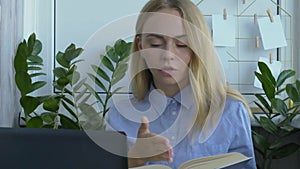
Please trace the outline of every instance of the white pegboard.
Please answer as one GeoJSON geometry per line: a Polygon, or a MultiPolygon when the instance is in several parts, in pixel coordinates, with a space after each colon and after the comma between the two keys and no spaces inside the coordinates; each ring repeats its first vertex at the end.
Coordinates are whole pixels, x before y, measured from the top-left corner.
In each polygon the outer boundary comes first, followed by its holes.
{"type": "Polygon", "coordinates": [[[293,67],[293,46],[292,39],[293,35],[292,28],[292,16],[289,11],[289,8],[293,2],[293,1],[282,0],[277,2],[273,0],[245,0],[245,4],[242,0],[198,0],[196,3],[211,27],[211,16],[215,14],[222,14],[223,10],[226,9],[228,15],[234,16],[236,20],[236,43],[235,47],[227,47],[217,48],[225,70],[228,83],[234,88],[238,90],[245,95],[250,104],[255,99],[254,94],[262,92],[261,89],[255,88],[253,85],[255,75],[254,75],[259,57],[268,57],[271,52],[274,58],[275,59],[283,63],[283,69],[288,69],[293,67]],[[266,11],[270,9],[273,15],[280,15],[281,21],[283,25],[284,33],[288,44],[286,47],[264,50],[261,39],[259,37],[259,48],[256,47],[256,36],[260,37],[260,34],[258,24],[254,22],[254,15],[256,14],[257,18],[269,17],[266,11]]]}

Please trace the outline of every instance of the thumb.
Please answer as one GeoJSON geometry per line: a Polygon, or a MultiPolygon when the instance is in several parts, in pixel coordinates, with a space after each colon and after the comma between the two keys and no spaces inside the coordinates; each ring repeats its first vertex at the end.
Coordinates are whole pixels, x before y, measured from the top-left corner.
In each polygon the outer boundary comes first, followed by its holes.
{"type": "Polygon", "coordinates": [[[141,119],[141,123],[138,133],[138,135],[148,133],[150,133],[149,126],[149,121],[147,117],[145,116],[144,115],[141,119]]]}

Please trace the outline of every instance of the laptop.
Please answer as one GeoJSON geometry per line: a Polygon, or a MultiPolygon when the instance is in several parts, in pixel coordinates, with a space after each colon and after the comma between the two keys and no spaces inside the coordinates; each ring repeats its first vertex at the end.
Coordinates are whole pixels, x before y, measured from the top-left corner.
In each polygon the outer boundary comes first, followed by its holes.
{"type": "Polygon", "coordinates": [[[0,128],[0,168],[7,169],[68,169],[127,169],[128,167],[126,155],[127,149],[126,136],[122,133],[111,131],[94,131],[86,132],[82,130],[76,130],[58,129],[60,130],[46,129],[18,128],[0,128]]]}

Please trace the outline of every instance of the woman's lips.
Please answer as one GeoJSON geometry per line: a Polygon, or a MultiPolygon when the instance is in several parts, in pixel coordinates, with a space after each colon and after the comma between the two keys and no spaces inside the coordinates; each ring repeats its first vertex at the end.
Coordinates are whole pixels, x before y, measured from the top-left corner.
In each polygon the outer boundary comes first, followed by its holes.
{"type": "Polygon", "coordinates": [[[165,69],[160,69],[161,74],[165,76],[169,76],[173,75],[176,70],[177,69],[171,68],[163,68],[165,69]]]}

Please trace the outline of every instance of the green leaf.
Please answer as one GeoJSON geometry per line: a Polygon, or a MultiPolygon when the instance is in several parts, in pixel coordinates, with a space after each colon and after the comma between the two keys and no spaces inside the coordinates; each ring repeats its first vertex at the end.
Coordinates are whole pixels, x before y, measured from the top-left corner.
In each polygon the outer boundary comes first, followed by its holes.
{"type": "Polygon", "coordinates": [[[289,125],[286,125],[279,128],[287,132],[292,132],[295,128],[293,126],[289,125]]]}
{"type": "Polygon", "coordinates": [[[71,96],[73,96],[73,92],[66,88],[64,89],[65,93],[67,93],[71,96]]]}
{"type": "Polygon", "coordinates": [[[115,74],[111,82],[112,87],[113,86],[117,83],[125,76],[125,72],[123,73],[121,73],[115,74]]]}
{"type": "Polygon", "coordinates": [[[77,60],[71,63],[71,65],[74,65],[85,60],[81,59],[78,59],[80,60],[77,60]]]}
{"type": "Polygon", "coordinates": [[[121,80],[125,75],[127,71],[128,67],[129,66],[125,63],[117,65],[117,67],[113,75],[112,81],[111,84],[112,86],[121,80]]]}
{"type": "Polygon", "coordinates": [[[60,78],[56,81],[59,86],[65,86],[69,84],[70,83],[69,79],[65,77],[62,77],[60,78]]]}
{"type": "Polygon", "coordinates": [[[85,89],[81,91],[77,94],[76,92],[75,98],[76,102],[80,100],[81,99],[83,95],[85,95],[88,89],[87,88],[83,88],[85,89]]]}
{"type": "Polygon", "coordinates": [[[300,102],[300,92],[296,87],[296,85],[291,84],[287,84],[286,86],[286,90],[287,94],[292,101],[293,99],[293,102],[300,102]]]}
{"type": "Polygon", "coordinates": [[[41,116],[42,120],[47,123],[49,124],[53,124],[55,121],[55,117],[58,115],[56,113],[50,112],[44,112],[46,113],[42,113],[41,116]]]}
{"type": "MultiPolygon", "coordinates": [[[[92,95],[93,94],[89,93],[86,95],[85,96],[80,102],[80,104],[83,103],[87,103],[92,95]]],[[[93,105],[92,103],[91,105],[93,105]]]]}
{"type": "Polygon", "coordinates": [[[48,75],[45,73],[32,73],[34,74],[30,74],[30,76],[31,78],[40,76],[44,75],[48,75]]]}
{"type": "Polygon", "coordinates": [[[27,45],[28,49],[28,52],[30,52],[26,54],[31,54],[33,50],[34,45],[36,40],[36,35],[37,34],[33,33],[29,36],[28,41],[28,47],[27,45]]]}
{"type": "Polygon", "coordinates": [[[56,88],[54,89],[63,90],[65,86],[63,86],[59,85],[55,80],[53,84],[53,86],[56,88]]]}
{"type": "Polygon", "coordinates": [[[81,48],[77,48],[76,50],[76,46],[74,44],[70,44],[65,51],[65,60],[70,63],[73,59],[77,58],[82,52],[84,50],[81,48]]]}
{"type": "Polygon", "coordinates": [[[288,108],[284,101],[280,100],[282,99],[276,98],[274,99],[272,99],[271,103],[275,110],[277,110],[281,115],[286,116],[288,112],[288,108]]]}
{"type": "Polygon", "coordinates": [[[34,82],[31,86],[31,91],[34,91],[46,85],[46,82],[44,81],[36,81],[38,82],[34,82]]]}
{"type": "Polygon", "coordinates": [[[59,78],[64,77],[66,77],[67,73],[67,70],[65,68],[59,67],[57,67],[53,69],[53,72],[55,76],[59,78]]]}
{"type": "Polygon", "coordinates": [[[272,158],[275,159],[280,159],[288,156],[294,153],[299,149],[300,145],[293,143],[289,143],[285,145],[284,145],[281,147],[275,150],[271,153],[272,158]]]}
{"type": "Polygon", "coordinates": [[[31,66],[27,68],[29,69],[27,70],[34,70],[35,71],[42,70],[42,68],[40,67],[35,66],[31,66]]]}
{"type": "Polygon", "coordinates": [[[298,92],[300,92],[300,80],[298,78],[295,83],[296,83],[296,87],[298,92]]]}
{"type": "Polygon", "coordinates": [[[64,57],[64,53],[60,52],[58,52],[56,56],[56,61],[62,66],[66,68],[69,68],[70,66],[70,62],[66,61],[64,57]]]}
{"type": "Polygon", "coordinates": [[[67,75],[71,75],[77,70],[77,66],[76,65],[72,65],[70,69],[67,71],[67,75]]]}
{"type": "Polygon", "coordinates": [[[63,101],[62,100],[62,104],[67,111],[78,121],[78,118],[75,112],[63,101]]]}
{"type": "Polygon", "coordinates": [[[272,113],[272,108],[271,107],[264,97],[259,94],[255,94],[256,97],[260,102],[269,112],[270,113],[272,113]]]}
{"type": "Polygon", "coordinates": [[[114,48],[117,55],[121,56],[125,50],[124,51],[124,47],[126,43],[124,40],[120,39],[116,41],[114,45],[114,48]]]}
{"type": "Polygon", "coordinates": [[[282,71],[279,75],[277,79],[276,87],[280,87],[287,79],[295,75],[296,72],[292,70],[286,70],[282,71]]]}
{"type": "Polygon", "coordinates": [[[276,84],[276,82],[274,76],[273,76],[271,71],[267,65],[263,62],[258,62],[258,66],[260,71],[262,75],[268,79],[268,82],[269,80],[274,87],[276,84]]]}
{"type": "Polygon", "coordinates": [[[34,97],[30,96],[23,96],[22,98],[21,96],[20,102],[24,110],[25,116],[27,116],[33,112],[41,103],[40,100],[34,97]]]}
{"type": "Polygon", "coordinates": [[[39,64],[43,63],[43,59],[39,56],[35,55],[32,55],[27,58],[27,59],[36,64],[39,64]]]}
{"type": "Polygon", "coordinates": [[[264,91],[269,100],[273,99],[274,97],[275,99],[275,87],[272,85],[269,84],[271,83],[270,80],[266,78],[266,77],[259,73],[255,72],[255,75],[261,83],[264,91]]]}
{"type": "Polygon", "coordinates": [[[130,42],[128,43],[121,39],[117,40],[114,46],[115,50],[118,56],[119,54],[120,58],[121,56],[120,61],[123,60],[129,56],[131,48],[132,43],[130,42]]]}
{"type": "Polygon", "coordinates": [[[31,55],[35,55],[34,56],[39,54],[41,52],[42,48],[42,44],[39,40],[35,40],[35,41],[32,52],[31,51],[31,55]]]}
{"type": "Polygon", "coordinates": [[[43,108],[48,111],[55,112],[57,112],[59,109],[59,105],[57,100],[52,97],[50,98],[49,98],[46,100],[45,101],[43,104],[43,108]]]}
{"type": "Polygon", "coordinates": [[[62,128],[67,129],[75,129],[79,130],[80,128],[78,125],[78,124],[68,117],[62,114],[59,114],[60,118],[60,123],[61,121],[62,128]]]}
{"type": "Polygon", "coordinates": [[[93,74],[89,73],[87,73],[90,79],[94,81],[98,87],[100,87],[103,91],[107,92],[107,90],[103,83],[95,76],[93,74]]]}
{"type": "Polygon", "coordinates": [[[91,118],[91,119],[86,119],[88,120],[92,120],[92,119],[91,117],[95,116],[94,115],[98,116],[98,112],[90,105],[86,103],[81,103],[79,106],[80,109],[82,113],[84,113],[87,117],[91,118]]]}
{"type": "Polygon", "coordinates": [[[274,140],[269,148],[272,149],[276,149],[282,146],[282,142],[280,140],[276,140],[275,142],[274,140]]]}
{"type": "Polygon", "coordinates": [[[276,126],[272,120],[266,117],[262,116],[260,118],[260,125],[268,132],[274,135],[278,135],[279,131],[278,127],[276,126]]]}
{"type": "Polygon", "coordinates": [[[22,71],[27,72],[28,68],[27,60],[26,49],[26,44],[27,43],[23,42],[18,45],[18,46],[16,55],[14,59],[14,68],[16,72],[22,71]]]}
{"type": "Polygon", "coordinates": [[[28,66],[43,66],[45,64],[41,63],[40,63],[28,61],[28,63],[27,61],[28,66]]]}
{"type": "Polygon", "coordinates": [[[81,80],[73,87],[73,91],[76,92],[81,88],[86,81],[86,78],[85,78],[81,80]]]}
{"type": "Polygon", "coordinates": [[[101,55],[100,57],[101,61],[103,64],[103,66],[104,64],[106,68],[107,67],[110,71],[114,71],[114,67],[112,63],[105,55],[101,55]]]}
{"type": "Polygon", "coordinates": [[[46,100],[50,98],[48,97],[52,97],[48,95],[44,96],[37,96],[36,98],[40,100],[41,104],[42,103],[46,100]]]}
{"type": "Polygon", "coordinates": [[[107,90],[103,83],[95,76],[93,74],[89,73],[88,74],[89,78],[95,82],[97,86],[101,88],[103,91],[107,92],[107,90]]]}
{"type": "MultiPolygon", "coordinates": [[[[265,114],[269,114],[269,112],[266,112],[268,111],[264,108],[263,107],[261,104],[255,101],[254,100],[255,105],[259,107],[263,112],[265,114]]],[[[258,122],[259,120],[255,115],[254,117],[258,122]]]]}
{"type": "Polygon", "coordinates": [[[106,47],[106,53],[109,58],[114,62],[117,63],[119,61],[119,57],[116,53],[114,48],[108,45],[106,47]]]}
{"type": "Polygon", "coordinates": [[[66,97],[62,97],[63,100],[67,103],[73,107],[75,106],[74,102],[68,98],[66,97]]]}
{"type": "Polygon", "coordinates": [[[270,144],[267,139],[263,136],[253,131],[252,130],[252,135],[253,139],[257,146],[258,145],[261,149],[265,150],[269,148],[270,146],[270,144]]]}
{"type": "Polygon", "coordinates": [[[16,84],[21,93],[22,96],[24,96],[30,92],[31,84],[32,83],[31,80],[30,76],[27,72],[21,71],[20,72],[16,72],[15,77],[16,84]]]}
{"type": "Polygon", "coordinates": [[[116,88],[116,89],[112,91],[111,95],[113,95],[123,88],[124,87],[120,87],[116,88]]]}
{"type": "Polygon", "coordinates": [[[132,42],[128,42],[128,43],[125,42],[122,47],[123,49],[123,53],[119,56],[121,56],[120,62],[121,61],[127,60],[128,61],[129,56],[131,52],[131,50],[132,42]]]}
{"type": "Polygon", "coordinates": [[[36,116],[30,119],[26,122],[26,127],[29,128],[42,128],[43,124],[43,119],[40,117],[38,116],[36,116]]]}
{"type": "Polygon", "coordinates": [[[86,87],[91,93],[101,104],[102,105],[104,105],[104,103],[100,97],[94,89],[95,88],[93,88],[88,84],[84,83],[86,84],[84,84],[86,87]]]}
{"type": "Polygon", "coordinates": [[[104,70],[103,70],[99,67],[95,65],[91,65],[92,68],[97,74],[98,75],[103,79],[107,81],[108,83],[110,80],[110,78],[109,77],[104,70]]]}
{"type": "Polygon", "coordinates": [[[80,79],[80,73],[76,71],[71,75],[68,75],[68,78],[72,85],[76,84],[80,79]]]}

